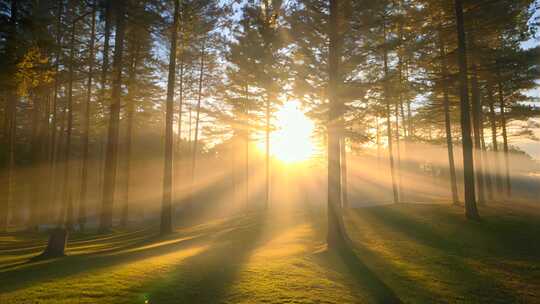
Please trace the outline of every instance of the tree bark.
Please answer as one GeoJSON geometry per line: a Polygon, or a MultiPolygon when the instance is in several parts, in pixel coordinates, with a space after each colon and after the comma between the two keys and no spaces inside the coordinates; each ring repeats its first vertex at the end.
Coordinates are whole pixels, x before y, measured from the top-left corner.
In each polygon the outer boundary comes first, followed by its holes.
{"type": "Polygon", "coordinates": [[[327,131],[328,143],[328,190],[327,213],[328,219],[327,242],[329,248],[339,248],[347,245],[347,236],[345,226],[343,220],[341,196],[340,145],[340,134],[342,130],[342,123],[343,105],[338,93],[340,80],[339,71],[342,38],[338,28],[339,20],[339,0],[330,0],[329,33],[328,76],[328,98],[329,106],[327,131]]]}
{"type": "Polygon", "coordinates": [[[94,0],[92,4],[91,25],[91,33],[89,49],[88,67],[87,92],[85,105],[84,126],[83,137],[82,158],[81,181],[80,192],[79,211],[78,222],[81,230],[83,230],[86,223],[86,212],[88,180],[88,164],[89,142],[90,118],[90,106],[92,93],[93,77],[94,54],[95,32],[96,20],[97,0],[94,0]]]}
{"type": "MultiPolygon", "coordinates": [[[[486,145],[484,132],[483,131],[480,133],[481,141],[481,149],[483,164],[483,171],[485,184],[485,188],[487,196],[488,201],[493,201],[493,192],[492,177],[490,165],[489,158],[486,145]]],[[[484,127],[484,114],[479,117],[481,118],[480,125],[484,127]]]]}
{"type": "Polygon", "coordinates": [[[205,62],[204,62],[206,38],[203,38],[201,49],[200,60],[200,68],[198,89],[198,93],[196,114],[195,123],[194,138],[192,152],[191,173],[190,192],[190,196],[188,206],[186,206],[189,210],[192,208],[195,182],[196,166],[197,159],[198,139],[201,105],[203,82],[204,72],[204,68],[205,62]]]}
{"type": "Polygon", "coordinates": [[[245,91],[245,106],[244,104],[245,112],[245,119],[244,136],[245,164],[244,162],[245,180],[245,186],[244,190],[245,190],[244,196],[245,204],[245,211],[248,212],[249,194],[249,143],[250,139],[249,120],[249,86],[246,82],[245,91]]]}
{"type": "Polygon", "coordinates": [[[178,193],[179,189],[181,189],[182,151],[182,120],[184,97],[184,56],[184,38],[181,32],[180,55],[180,61],[179,88],[179,100],[178,121],[177,130],[176,153],[174,162],[176,178],[175,185],[176,187],[174,192],[179,196],[178,193]]]}
{"type": "Polygon", "coordinates": [[[63,218],[62,223],[67,229],[71,229],[73,222],[72,214],[69,209],[73,210],[71,205],[72,203],[71,182],[70,178],[71,160],[71,145],[73,126],[73,93],[74,71],[75,38],[75,32],[76,18],[74,10],[74,6],[72,6],[71,18],[70,41],[69,61],[68,70],[68,82],[67,103],[66,108],[67,114],[66,141],[64,149],[64,168],[63,177],[62,208],[65,213],[65,217],[63,218]]]}
{"type": "Polygon", "coordinates": [[[269,207],[270,195],[270,98],[267,98],[265,105],[265,116],[266,120],[265,125],[265,208],[267,211],[269,207]]]}
{"type": "Polygon", "coordinates": [[[495,165],[495,177],[497,192],[500,196],[503,192],[503,182],[501,177],[499,148],[497,138],[497,121],[495,111],[495,102],[492,90],[493,89],[492,84],[488,82],[489,111],[489,116],[491,131],[492,142],[494,163],[495,165]]]}
{"type": "Polygon", "coordinates": [[[165,145],[165,154],[163,188],[163,194],[161,210],[161,215],[160,232],[162,235],[167,234],[172,232],[172,177],[173,165],[172,161],[173,153],[173,121],[174,103],[173,105],[176,70],[176,60],[177,36],[179,17],[179,0],[175,0],[174,5],[174,19],[171,31],[171,42],[170,49],[168,79],[166,103],[165,145]]]}
{"type": "Polygon", "coordinates": [[[116,20],[116,29],[115,46],[113,62],[113,77],[111,97],[110,112],[108,131],[108,136],[106,149],[105,164],[103,187],[102,210],[100,220],[100,226],[99,231],[104,232],[109,231],[112,227],[112,218],[117,166],[117,152],[119,128],[119,121],[122,77],[122,68],[124,41],[125,29],[124,30],[125,16],[125,0],[118,0],[114,2],[115,6],[116,20]]]}
{"type": "Polygon", "coordinates": [[[400,90],[399,95],[399,100],[395,104],[394,110],[395,110],[395,123],[396,149],[397,159],[398,191],[398,197],[401,201],[403,193],[402,184],[401,160],[400,138],[399,121],[399,103],[402,103],[401,84],[401,75],[400,73],[399,80],[400,87],[399,90],[400,90]]]}
{"type": "Polygon", "coordinates": [[[59,69],[62,52],[62,37],[61,32],[62,22],[63,6],[64,0],[59,0],[57,3],[58,7],[57,10],[56,33],[55,71],[53,96],[52,107],[51,130],[50,141],[49,170],[50,180],[48,181],[49,191],[47,197],[50,203],[55,203],[57,184],[56,179],[57,163],[58,155],[57,130],[58,115],[57,110],[58,106],[58,96],[60,84],[60,73],[59,69]]]}
{"type": "Polygon", "coordinates": [[[341,140],[340,150],[341,156],[340,154],[341,160],[341,179],[342,201],[342,207],[346,209],[349,208],[348,191],[348,172],[347,161],[346,144],[345,137],[342,137],[341,140]]]}
{"type": "Polygon", "coordinates": [[[444,44],[444,40],[442,38],[441,27],[439,30],[439,45],[441,60],[441,69],[443,96],[443,109],[445,120],[445,126],[446,138],[448,157],[449,166],[450,184],[452,199],[452,204],[458,204],[459,200],[454,159],[453,142],[451,130],[450,107],[450,103],[448,89],[448,71],[446,53],[444,44]]]}
{"type": "MultiPolygon", "coordinates": [[[[17,104],[16,83],[12,80],[9,84],[7,95],[5,114],[5,142],[7,149],[7,154],[5,166],[5,172],[4,192],[0,207],[0,231],[6,231],[9,224],[9,211],[10,201],[12,194],[12,183],[14,172],[14,161],[15,153],[14,153],[16,133],[16,110],[17,104]]],[[[6,43],[6,52],[9,59],[9,64],[8,68],[15,72],[17,60],[16,48],[17,42],[18,1],[11,0],[11,14],[9,20],[9,32],[6,43]]]]}
{"type": "Polygon", "coordinates": [[[126,99],[126,128],[125,141],[124,143],[125,147],[123,160],[122,197],[122,207],[120,223],[121,227],[126,227],[129,217],[129,197],[131,174],[131,166],[132,144],[133,129],[135,106],[135,96],[136,88],[135,81],[140,45],[136,45],[135,50],[131,56],[129,64],[128,79],[128,96],[126,99]]]}
{"type": "Polygon", "coordinates": [[[462,0],[455,0],[454,4],[456,16],[456,27],[458,39],[459,86],[460,88],[460,120],[462,133],[463,157],[465,204],[466,217],[470,219],[478,219],[479,216],[476,204],[474,176],[474,170],[473,151],[471,133],[470,108],[468,91],[467,64],[466,38],[465,33],[462,0]]]}
{"type": "Polygon", "coordinates": [[[386,19],[383,22],[383,58],[384,78],[384,82],[383,86],[384,96],[386,107],[386,119],[387,131],[388,145],[389,161],[391,177],[393,197],[393,202],[398,204],[399,200],[399,196],[396,182],[395,173],[395,168],[393,151],[392,136],[391,113],[391,103],[389,93],[388,83],[389,79],[388,58],[388,52],[386,44],[387,42],[386,23],[386,19]]]}
{"type": "Polygon", "coordinates": [[[498,87],[498,92],[500,105],[501,125],[502,129],[503,145],[504,156],[505,166],[505,182],[506,186],[505,188],[506,192],[505,193],[507,198],[510,198],[512,194],[512,189],[510,173],[509,150],[507,131],[507,123],[505,111],[506,107],[505,104],[504,93],[501,81],[499,78],[498,87]]]}
{"type": "Polygon", "coordinates": [[[474,139],[474,160],[476,168],[475,169],[477,186],[476,191],[477,191],[478,203],[483,204],[485,203],[485,186],[482,151],[481,144],[481,132],[483,132],[481,124],[481,120],[482,110],[480,96],[480,90],[478,82],[476,59],[475,58],[475,50],[473,32],[472,30],[469,34],[469,42],[471,58],[471,76],[472,110],[472,115],[474,139]]]}

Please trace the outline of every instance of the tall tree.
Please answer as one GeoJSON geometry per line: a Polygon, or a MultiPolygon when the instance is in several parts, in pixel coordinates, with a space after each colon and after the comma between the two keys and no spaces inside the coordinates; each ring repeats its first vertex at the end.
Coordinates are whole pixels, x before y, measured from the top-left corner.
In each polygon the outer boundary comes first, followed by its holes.
{"type": "Polygon", "coordinates": [[[92,96],[93,76],[95,59],[94,58],[95,31],[96,25],[97,0],[94,0],[91,5],[92,9],[91,14],[91,29],[89,46],[88,69],[88,75],[86,87],[87,91],[86,96],[84,116],[84,129],[82,139],[83,142],[81,179],[78,222],[81,230],[84,230],[84,226],[86,222],[86,213],[88,181],[88,165],[89,143],[90,121],[90,107],[92,96]]]}
{"type": "Polygon", "coordinates": [[[328,25],[329,29],[328,72],[328,101],[329,105],[327,129],[328,151],[328,199],[327,203],[328,223],[327,240],[328,246],[334,248],[346,245],[347,235],[343,221],[341,195],[340,144],[340,135],[342,128],[343,102],[340,100],[338,92],[340,84],[340,63],[342,38],[342,34],[339,29],[340,19],[344,17],[340,11],[340,0],[330,0],[329,15],[328,25]]]}
{"type": "Polygon", "coordinates": [[[112,226],[114,197],[116,177],[119,124],[121,93],[124,38],[125,30],[124,26],[125,22],[125,0],[114,1],[114,9],[116,20],[116,26],[115,45],[113,63],[113,76],[110,108],[109,119],[107,144],[106,148],[102,206],[100,221],[100,231],[104,232],[110,230],[112,226]]]}
{"type": "MultiPolygon", "coordinates": [[[[16,85],[12,79],[3,81],[6,92],[6,105],[4,122],[5,144],[7,148],[4,167],[6,175],[4,181],[4,189],[3,196],[0,207],[0,231],[6,231],[8,226],[10,200],[12,193],[12,184],[14,168],[16,125],[16,112],[17,102],[16,85]]],[[[17,0],[11,0],[8,34],[6,38],[6,48],[7,70],[12,76],[15,71],[17,63],[17,33],[18,11],[19,9],[17,0]]]]}
{"type": "Polygon", "coordinates": [[[463,159],[465,202],[466,217],[470,219],[478,219],[479,216],[476,204],[474,176],[474,168],[472,148],[471,130],[470,109],[468,88],[467,65],[467,53],[462,0],[454,0],[458,46],[459,77],[460,97],[460,113],[462,140],[463,159]]]}
{"type": "Polygon", "coordinates": [[[445,130],[448,158],[450,178],[450,185],[453,204],[458,204],[459,200],[456,177],[453,146],[452,131],[450,115],[450,102],[448,88],[449,76],[447,62],[447,56],[444,41],[442,34],[442,26],[440,26],[438,31],[439,45],[439,49],[441,61],[441,83],[443,90],[443,107],[445,126],[445,130]]]}
{"type": "Polygon", "coordinates": [[[177,42],[179,19],[179,8],[180,4],[179,0],[174,0],[173,23],[171,30],[171,39],[169,59],[169,65],[167,89],[166,110],[165,133],[165,156],[164,169],[163,190],[163,194],[161,210],[161,219],[160,230],[161,234],[169,234],[172,230],[172,210],[171,206],[172,198],[172,177],[173,165],[172,161],[173,153],[173,115],[174,107],[173,102],[176,71],[176,66],[177,42]]]}

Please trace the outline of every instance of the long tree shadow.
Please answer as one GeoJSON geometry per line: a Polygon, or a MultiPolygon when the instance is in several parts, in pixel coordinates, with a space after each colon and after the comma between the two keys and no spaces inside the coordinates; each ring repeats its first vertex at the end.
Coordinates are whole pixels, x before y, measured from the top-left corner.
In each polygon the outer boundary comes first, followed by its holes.
{"type": "Polygon", "coordinates": [[[256,249],[288,229],[292,226],[278,228],[278,230],[269,231],[272,222],[268,213],[252,215],[248,225],[244,225],[242,228],[221,233],[206,250],[194,256],[186,258],[177,268],[170,272],[170,276],[159,282],[151,282],[147,284],[149,291],[145,294],[150,303],[220,303],[235,296],[230,292],[247,261],[256,249]]]}
{"type": "Polygon", "coordinates": [[[16,267],[9,269],[0,270],[0,281],[4,283],[0,285],[0,292],[15,291],[41,282],[50,281],[90,271],[94,271],[121,264],[133,262],[162,255],[176,251],[192,247],[205,242],[209,242],[213,236],[223,230],[231,231],[235,229],[241,229],[245,223],[236,223],[231,220],[216,226],[206,227],[200,230],[195,229],[187,233],[174,234],[166,237],[161,237],[154,233],[148,235],[124,246],[118,247],[92,254],[84,254],[64,257],[64,258],[29,263],[20,267],[16,267]]]}
{"type": "Polygon", "coordinates": [[[383,282],[377,275],[368,268],[356,254],[350,244],[334,249],[344,263],[352,276],[367,292],[372,300],[376,303],[389,303],[387,304],[401,303],[401,301],[390,287],[383,282]]]}
{"type": "Polygon", "coordinates": [[[481,222],[468,221],[462,215],[447,211],[453,206],[437,205],[415,205],[409,207],[414,209],[414,214],[401,210],[407,206],[374,207],[366,208],[357,212],[369,215],[381,223],[405,234],[416,241],[431,247],[441,249],[448,253],[460,256],[470,256],[471,254],[489,252],[491,257],[515,257],[531,259],[536,259],[540,254],[540,217],[525,222],[521,217],[507,218],[484,216],[481,222]]]}
{"type": "MultiPolygon", "coordinates": [[[[365,208],[353,211],[357,221],[349,227],[356,230],[357,246],[361,255],[382,267],[399,279],[391,279],[392,285],[413,294],[414,298],[434,299],[443,296],[464,296],[470,300],[483,301],[494,298],[510,302],[519,301],[523,298],[516,290],[495,276],[493,271],[507,258],[520,260],[531,258],[535,251],[531,244],[521,244],[509,249],[516,240],[512,237],[515,227],[523,227],[523,223],[517,226],[514,220],[484,218],[483,222],[467,222],[460,214],[456,214],[446,206],[413,205],[403,206],[390,206],[365,208]],[[436,290],[425,278],[438,282],[436,290]],[[411,272],[422,273],[424,277],[410,276],[411,272]],[[375,227],[371,233],[365,233],[364,228],[375,227]],[[447,289],[442,294],[440,288],[447,289]]],[[[529,240],[537,240],[538,236],[528,235],[529,240]]],[[[514,280],[521,278],[517,275],[514,280]]]]}
{"type": "MultiPolygon", "coordinates": [[[[389,285],[388,285],[362,261],[355,251],[359,245],[349,242],[343,246],[334,249],[326,248],[313,254],[314,261],[330,272],[335,272],[341,277],[353,279],[354,283],[351,287],[354,291],[367,298],[368,301],[374,303],[389,303],[387,304],[401,303],[401,301],[389,285]]],[[[314,223],[313,228],[319,231],[316,233],[321,236],[325,236],[325,222],[320,220],[325,217],[322,217],[320,212],[312,211],[308,211],[305,215],[314,223]]]]}

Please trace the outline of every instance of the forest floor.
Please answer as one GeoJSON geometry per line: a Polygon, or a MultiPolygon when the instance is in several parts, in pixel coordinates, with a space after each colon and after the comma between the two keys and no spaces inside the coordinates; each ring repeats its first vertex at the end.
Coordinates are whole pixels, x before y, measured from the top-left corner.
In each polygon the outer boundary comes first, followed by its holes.
{"type": "Polygon", "coordinates": [[[540,206],[494,203],[480,208],[482,221],[474,222],[464,220],[462,207],[446,205],[404,204],[376,206],[347,211],[347,228],[354,245],[352,250],[330,251],[324,245],[325,213],[299,210],[252,214],[179,229],[167,237],[158,237],[156,228],[120,230],[104,235],[77,233],[70,238],[66,258],[30,263],[28,259],[43,250],[46,236],[41,234],[0,234],[0,303],[371,303],[511,303],[515,302],[540,303],[540,206]]]}

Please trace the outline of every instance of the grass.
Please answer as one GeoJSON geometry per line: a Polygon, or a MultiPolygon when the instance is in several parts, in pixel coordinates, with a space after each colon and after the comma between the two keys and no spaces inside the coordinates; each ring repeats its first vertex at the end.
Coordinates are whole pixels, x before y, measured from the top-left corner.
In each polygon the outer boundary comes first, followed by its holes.
{"type": "Polygon", "coordinates": [[[156,228],[112,232],[107,235],[79,234],[71,237],[67,257],[50,261],[28,262],[29,258],[39,252],[44,244],[44,236],[37,234],[0,234],[0,303],[368,303],[372,302],[439,303],[485,303],[540,302],[540,207],[504,204],[492,205],[481,208],[482,222],[471,222],[464,219],[461,208],[447,205],[423,205],[401,204],[350,210],[347,215],[347,227],[354,244],[352,250],[336,252],[327,250],[324,244],[324,214],[299,210],[248,215],[180,229],[166,238],[158,237],[156,228]]]}

